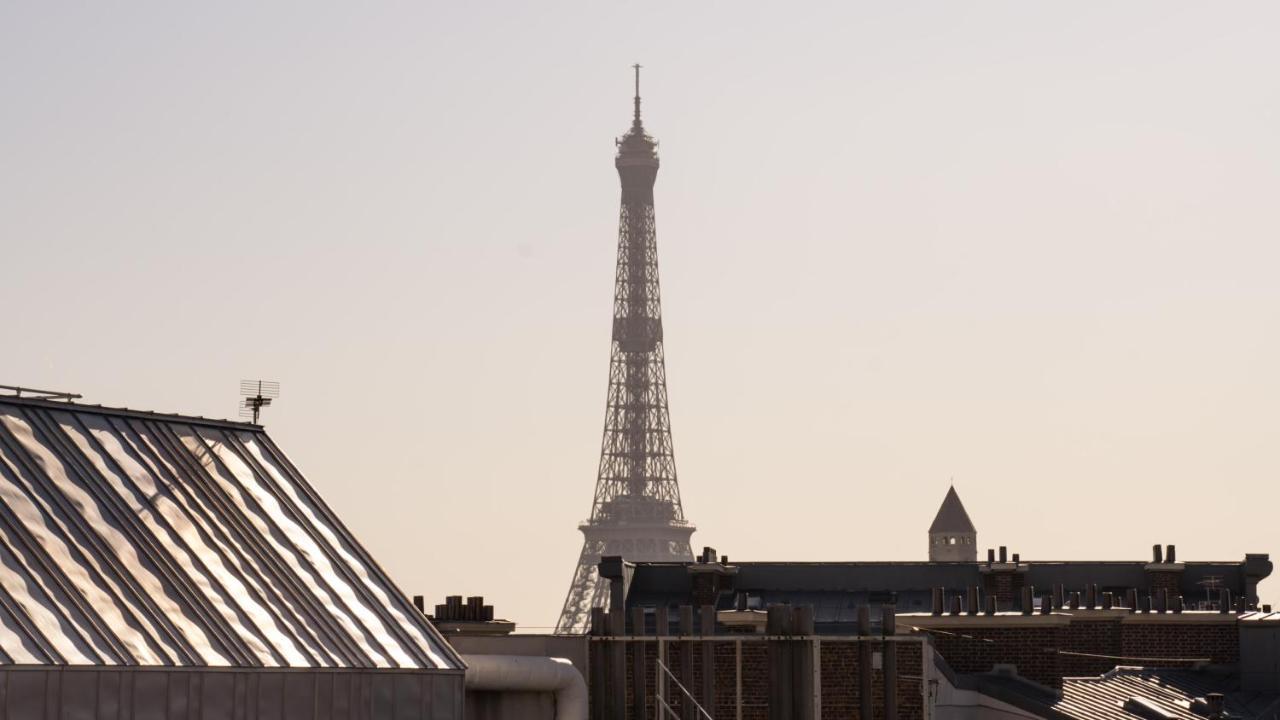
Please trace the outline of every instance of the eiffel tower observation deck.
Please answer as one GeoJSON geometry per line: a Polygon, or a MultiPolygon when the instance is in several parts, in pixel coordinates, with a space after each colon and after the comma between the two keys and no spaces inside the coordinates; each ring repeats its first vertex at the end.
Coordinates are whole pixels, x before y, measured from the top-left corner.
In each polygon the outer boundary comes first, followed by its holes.
{"type": "Polygon", "coordinates": [[[590,519],[579,526],[585,540],[557,627],[557,633],[585,633],[593,606],[608,608],[608,581],[599,578],[596,566],[602,556],[619,555],[628,560],[685,562],[693,560],[689,538],[695,529],[683,515],[675,465],[666,389],[653,190],[659,163],[656,141],[645,132],[640,115],[639,68],[637,64],[633,122],[629,132],[617,141],[616,167],[622,183],[608,393],[600,463],[590,519]]]}

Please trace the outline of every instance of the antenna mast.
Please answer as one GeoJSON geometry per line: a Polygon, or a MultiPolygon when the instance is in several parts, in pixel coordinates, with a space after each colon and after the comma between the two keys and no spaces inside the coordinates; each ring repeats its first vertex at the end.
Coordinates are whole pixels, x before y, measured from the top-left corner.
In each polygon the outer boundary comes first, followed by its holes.
{"type": "Polygon", "coordinates": [[[242,380],[240,384],[240,394],[243,398],[239,413],[241,418],[251,418],[252,424],[259,424],[259,417],[262,408],[271,405],[272,400],[279,398],[280,388],[278,382],[258,380],[242,380]]]}

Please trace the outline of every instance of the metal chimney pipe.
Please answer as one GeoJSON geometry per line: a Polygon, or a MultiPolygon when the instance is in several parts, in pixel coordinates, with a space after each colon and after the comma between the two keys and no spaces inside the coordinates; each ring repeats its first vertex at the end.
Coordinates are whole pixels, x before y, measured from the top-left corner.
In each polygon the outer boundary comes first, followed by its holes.
{"type": "Polygon", "coordinates": [[[1205,695],[1208,713],[1210,718],[1222,718],[1225,711],[1225,698],[1223,693],[1215,692],[1210,692],[1205,695]]]}

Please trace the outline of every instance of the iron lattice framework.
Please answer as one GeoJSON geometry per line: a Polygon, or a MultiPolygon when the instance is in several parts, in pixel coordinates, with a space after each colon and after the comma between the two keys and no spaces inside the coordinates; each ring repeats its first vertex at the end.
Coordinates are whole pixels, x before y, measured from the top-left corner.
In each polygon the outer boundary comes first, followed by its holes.
{"type": "Polygon", "coordinates": [[[585,632],[593,607],[609,607],[608,582],[600,580],[596,567],[602,555],[617,555],[635,561],[692,561],[689,538],[695,528],[684,519],[676,473],[666,391],[653,192],[658,167],[657,144],[645,131],[641,122],[637,67],[635,110],[631,130],[619,140],[616,164],[622,187],[608,397],[597,483],[590,519],[579,527],[586,538],[557,627],[557,633],[585,632]]]}

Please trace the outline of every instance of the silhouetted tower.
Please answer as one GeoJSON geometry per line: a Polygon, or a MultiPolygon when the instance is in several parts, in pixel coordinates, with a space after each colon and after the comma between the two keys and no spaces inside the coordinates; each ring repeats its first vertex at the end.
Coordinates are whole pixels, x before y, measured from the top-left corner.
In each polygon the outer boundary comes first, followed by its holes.
{"type": "Polygon", "coordinates": [[[600,580],[596,566],[602,555],[619,555],[633,561],[692,561],[690,538],[694,528],[683,516],[674,460],[666,391],[653,192],[659,162],[656,141],[645,133],[640,114],[639,68],[636,64],[636,89],[633,123],[628,133],[617,142],[616,166],[622,185],[608,394],[600,464],[590,520],[578,527],[586,537],[556,631],[566,633],[586,631],[592,607],[608,607],[608,582],[600,580]]]}
{"type": "Polygon", "coordinates": [[[977,531],[952,485],[946,495],[929,530],[929,560],[935,562],[977,562],[977,531]]]}

